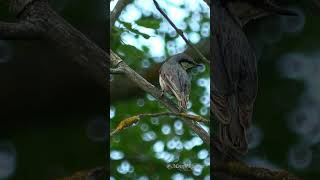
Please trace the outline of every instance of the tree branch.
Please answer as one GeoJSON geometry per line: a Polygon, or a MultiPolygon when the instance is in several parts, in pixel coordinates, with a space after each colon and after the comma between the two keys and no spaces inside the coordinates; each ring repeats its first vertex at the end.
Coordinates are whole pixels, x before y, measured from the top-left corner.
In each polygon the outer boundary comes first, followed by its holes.
{"type": "Polygon", "coordinates": [[[33,0],[12,0],[10,3],[10,9],[12,9],[19,14],[18,17],[19,23],[0,23],[0,38],[7,39],[25,39],[40,38],[52,44],[54,48],[55,48],[74,62],[82,67],[86,74],[89,74],[98,84],[107,89],[108,75],[108,63],[109,55],[74,27],[68,23],[53,10],[51,8],[46,0],[37,1],[33,0]]]}
{"type": "Polygon", "coordinates": [[[110,136],[112,136],[124,129],[131,126],[136,123],[141,119],[147,117],[151,117],[170,116],[174,116],[197,122],[209,123],[209,120],[206,119],[200,116],[197,116],[184,113],[179,113],[165,112],[161,112],[159,113],[148,113],[136,115],[125,119],[121,121],[118,125],[115,130],[110,133],[110,136]]]}
{"type": "Polygon", "coordinates": [[[256,179],[263,180],[302,180],[294,175],[293,175],[286,171],[272,171],[264,168],[250,167],[242,163],[236,162],[228,162],[230,163],[222,164],[213,164],[211,170],[212,168],[213,177],[214,177],[220,173],[226,174],[226,175],[240,178],[241,179],[246,179],[258,180],[256,179]]]}
{"type": "MultiPolygon", "coordinates": [[[[19,17],[22,12],[31,4],[37,0],[6,0],[6,3],[9,4],[10,10],[10,11],[16,15],[16,17],[19,17]]],[[[46,1],[48,0],[44,0],[42,1],[46,1]]]]}
{"type": "Polygon", "coordinates": [[[166,14],[160,7],[157,1],[155,0],[153,0],[154,3],[159,12],[162,14],[169,23],[183,39],[189,47],[190,47],[199,55],[201,60],[205,63],[208,63],[209,65],[210,62],[195,46],[191,43],[190,42],[184,35],[182,30],[178,29],[175,24],[174,24],[166,14]]]}
{"type": "MultiPolygon", "coordinates": [[[[133,84],[129,84],[127,83],[127,79],[119,76],[117,76],[115,80],[111,81],[110,88],[110,97],[111,102],[126,100],[133,97],[134,96],[141,96],[145,94],[140,90],[141,89],[133,84]],[[126,89],[120,88],[125,85],[126,89]]],[[[157,84],[159,76],[158,75],[160,64],[155,64],[150,67],[151,68],[145,69],[143,69],[137,72],[140,74],[148,81],[152,84],[157,84]]],[[[207,38],[202,40],[195,45],[198,49],[201,49],[206,58],[209,59],[210,57],[210,40],[211,39],[207,38]]],[[[183,53],[187,54],[193,58],[194,59],[198,58],[198,54],[190,47],[188,47],[183,53]]]]}
{"type": "Polygon", "coordinates": [[[31,40],[38,39],[40,38],[42,33],[43,33],[43,29],[40,28],[29,22],[24,21],[22,22],[16,23],[12,23],[0,22],[0,39],[7,40],[20,40],[22,39],[27,40],[25,39],[31,40]]]}
{"type": "Polygon", "coordinates": [[[110,22],[110,27],[112,27],[120,15],[122,11],[131,1],[132,0],[119,0],[111,13],[110,22]]]}
{"type": "MultiPolygon", "coordinates": [[[[117,55],[111,50],[110,56],[111,54],[111,56],[110,60],[112,65],[116,66],[118,63],[118,67],[121,67],[124,71],[125,75],[138,86],[146,92],[150,94],[171,111],[171,112],[176,113],[180,113],[178,108],[177,107],[171,100],[166,97],[162,95],[161,91],[151,84],[141,76],[133,70],[117,55]]],[[[210,144],[210,138],[208,133],[201,127],[199,125],[197,122],[191,122],[183,118],[183,121],[201,138],[206,144],[210,144]]]]}
{"type": "Polygon", "coordinates": [[[124,71],[120,68],[110,68],[110,74],[124,74],[124,71]]]}

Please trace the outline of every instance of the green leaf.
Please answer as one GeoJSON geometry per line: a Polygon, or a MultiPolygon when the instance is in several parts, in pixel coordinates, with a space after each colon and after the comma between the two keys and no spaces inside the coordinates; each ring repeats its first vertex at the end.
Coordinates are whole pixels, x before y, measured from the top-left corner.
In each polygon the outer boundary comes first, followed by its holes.
{"type": "Polygon", "coordinates": [[[120,23],[124,25],[124,27],[125,27],[130,30],[132,29],[132,24],[127,22],[121,21],[119,21],[120,23]]]}
{"type": "Polygon", "coordinates": [[[145,52],[149,52],[149,50],[150,50],[148,46],[143,45],[142,48],[143,51],[145,52]]]}
{"type": "Polygon", "coordinates": [[[135,34],[143,36],[145,39],[149,39],[150,37],[150,35],[143,33],[135,29],[132,29],[131,32],[135,33],[135,34]]]}
{"type": "Polygon", "coordinates": [[[141,35],[142,36],[146,39],[149,39],[150,37],[150,35],[143,33],[138,30],[133,28],[131,23],[124,22],[122,21],[118,21],[123,24],[125,28],[126,28],[131,32],[137,35],[141,35]]]}
{"type": "Polygon", "coordinates": [[[127,60],[128,59],[129,61],[133,60],[132,61],[136,60],[140,60],[144,57],[144,53],[143,51],[139,49],[134,46],[125,44],[126,45],[122,45],[117,49],[119,50],[125,54],[127,60]]]}
{"type": "Polygon", "coordinates": [[[146,27],[147,28],[156,29],[160,28],[160,23],[162,22],[158,19],[156,19],[148,17],[143,17],[145,18],[142,18],[136,21],[136,25],[137,24],[140,26],[146,27]]]}

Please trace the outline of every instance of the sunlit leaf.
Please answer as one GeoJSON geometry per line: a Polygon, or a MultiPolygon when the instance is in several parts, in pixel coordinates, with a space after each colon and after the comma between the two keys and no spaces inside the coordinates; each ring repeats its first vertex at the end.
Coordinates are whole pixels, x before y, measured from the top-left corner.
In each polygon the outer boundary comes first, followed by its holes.
{"type": "Polygon", "coordinates": [[[137,35],[141,35],[142,36],[146,39],[149,39],[150,37],[150,35],[143,33],[138,30],[134,28],[133,28],[131,23],[127,23],[127,22],[120,21],[126,29],[133,33],[137,35]]]}
{"type": "Polygon", "coordinates": [[[124,44],[126,45],[122,45],[117,49],[120,51],[124,53],[126,57],[129,61],[141,60],[144,56],[144,52],[141,50],[131,45],[124,44]]]}
{"type": "Polygon", "coordinates": [[[140,26],[146,27],[147,28],[156,29],[160,28],[160,23],[162,22],[158,19],[151,18],[149,17],[145,17],[147,18],[142,18],[136,21],[136,25],[137,24],[140,26]]]}

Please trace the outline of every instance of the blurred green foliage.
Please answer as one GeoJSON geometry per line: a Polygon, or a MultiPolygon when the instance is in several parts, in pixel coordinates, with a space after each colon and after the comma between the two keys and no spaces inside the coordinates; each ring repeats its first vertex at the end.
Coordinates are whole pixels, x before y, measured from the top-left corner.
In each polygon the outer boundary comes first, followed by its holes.
{"type": "MultiPolygon", "coordinates": [[[[181,177],[199,179],[209,178],[209,146],[204,144],[179,118],[173,117],[161,117],[157,118],[142,118],[139,123],[122,131],[110,139],[110,146],[111,156],[110,169],[111,177],[117,179],[169,179],[181,177]],[[191,169],[186,170],[166,168],[169,164],[186,165],[190,164],[197,165],[195,172],[191,169]]],[[[177,35],[172,36],[168,30],[164,32],[159,30],[164,23],[168,29],[172,29],[164,18],[154,15],[143,16],[133,22],[125,22],[120,20],[112,27],[111,38],[111,49],[115,51],[136,71],[142,73],[160,64],[165,59],[170,57],[170,48],[175,48],[177,44],[173,43],[175,39],[182,38],[177,35]],[[159,36],[164,40],[164,44],[158,44],[158,49],[164,46],[165,50],[163,57],[152,57],[149,53],[155,50],[145,45],[138,47],[126,43],[123,39],[123,34],[128,32],[137,39],[143,38],[147,41],[152,41],[151,36],[159,36]],[[141,27],[153,30],[154,34],[149,34],[144,31],[140,33],[141,27]],[[149,64],[143,65],[146,60],[149,64]],[[173,46],[167,46],[172,42],[173,46]]],[[[110,126],[111,130],[115,129],[119,122],[124,119],[138,114],[163,112],[168,110],[157,101],[150,94],[144,93],[140,95],[131,94],[130,89],[127,92],[129,98],[117,100],[111,102],[110,111],[111,115],[110,126]]],[[[192,80],[192,90],[190,96],[190,100],[192,107],[188,110],[209,119],[209,66],[206,64],[202,70],[195,70],[189,73],[192,80]]],[[[188,22],[192,17],[193,13],[191,12],[183,21],[188,26],[183,33],[189,33],[193,32],[189,27],[188,22]]],[[[209,18],[203,14],[200,15],[200,24],[209,22],[209,18]]],[[[112,75],[111,88],[113,83],[117,83],[121,75],[112,75]]],[[[133,83],[128,80],[120,87],[125,89],[127,85],[133,83]]],[[[160,88],[159,83],[156,81],[151,83],[160,88]]],[[[150,73],[159,74],[157,69],[150,73]]],[[[202,35],[201,39],[208,38],[202,35]]],[[[148,74],[144,77],[148,79],[148,74]]],[[[172,100],[176,102],[174,97],[172,100]]]]}

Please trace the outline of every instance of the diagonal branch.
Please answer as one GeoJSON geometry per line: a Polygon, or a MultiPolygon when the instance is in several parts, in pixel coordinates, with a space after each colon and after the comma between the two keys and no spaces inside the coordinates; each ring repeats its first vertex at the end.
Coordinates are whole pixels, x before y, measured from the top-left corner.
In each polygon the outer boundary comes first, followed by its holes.
{"type": "Polygon", "coordinates": [[[16,13],[18,13],[18,17],[19,23],[0,23],[0,39],[30,39],[37,38],[44,40],[53,45],[55,49],[75,63],[79,65],[85,73],[89,74],[97,84],[106,89],[107,89],[108,76],[107,74],[109,69],[108,66],[109,55],[96,44],[90,40],[82,33],[67,22],[52,9],[47,0],[11,0],[9,7],[16,13]]]}
{"type": "MultiPolygon", "coordinates": [[[[128,78],[132,81],[143,90],[148,93],[150,94],[158,100],[158,102],[162,103],[165,107],[167,107],[169,111],[175,113],[179,113],[179,109],[177,107],[171,100],[164,96],[162,96],[162,94],[160,90],[146,80],[132,69],[116,54],[111,50],[110,55],[111,56],[110,61],[113,66],[117,65],[123,69],[126,76],[128,78]]],[[[208,145],[210,144],[210,138],[208,133],[196,122],[192,122],[183,118],[183,121],[208,145]]]]}
{"type": "Polygon", "coordinates": [[[110,74],[122,74],[125,72],[120,68],[110,68],[110,74]]]}
{"type": "Polygon", "coordinates": [[[149,113],[141,114],[127,118],[121,121],[113,132],[110,133],[110,136],[112,136],[124,129],[131,126],[136,123],[141,119],[147,117],[151,117],[170,116],[174,116],[197,122],[209,123],[209,120],[206,119],[201,116],[192,115],[184,113],[179,113],[165,112],[162,112],[158,113],[149,113]]]}
{"type": "MultiPolygon", "coordinates": [[[[117,79],[111,82],[110,91],[110,97],[111,102],[125,100],[132,98],[134,96],[142,96],[145,94],[140,90],[141,89],[133,84],[129,84],[127,83],[127,79],[122,77],[118,78],[117,76],[117,79]],[[125,85],[126,89],[120,88],[125,85]]],[[[141,75],[152,84],[154,84],[158,83],[158,73],[160,66],[160,64],[154,64],[154,65],[147,69],[142,70],[137,72],[141,75]]],[[[209,59],[210,57],[210,39],[206,38],[197,43],[195,46],[202,51],[205,56],[209,59]]],[[[189,47],[182,53],[184,53],[190,56],[194,59],[195,59],[199,56],[195,53],[191,47],[189,47]]]]}
{"type": "Polygon", "coordinates": [[[209,64],[210,62],[195,46],[184,36],[183,31],[176,27],[176,26],[170,19],[166,14],[160,7],[157,1],[155,0],[153,0],[153,1],[155,5],[158,10],[165,18],[176,31],[183,39],[186,43],[189,46],[195,51],[196,51],[198,55],[199,55],[201,59],[204,63],[208,63],[209,64]]]}
{"type": "Polygon", "coordinates": [[[110,27],[112,27],[120,15],[122,11],[131,1],[132,0],[119,0],[111,13],[110,22],[110,27]]]}

